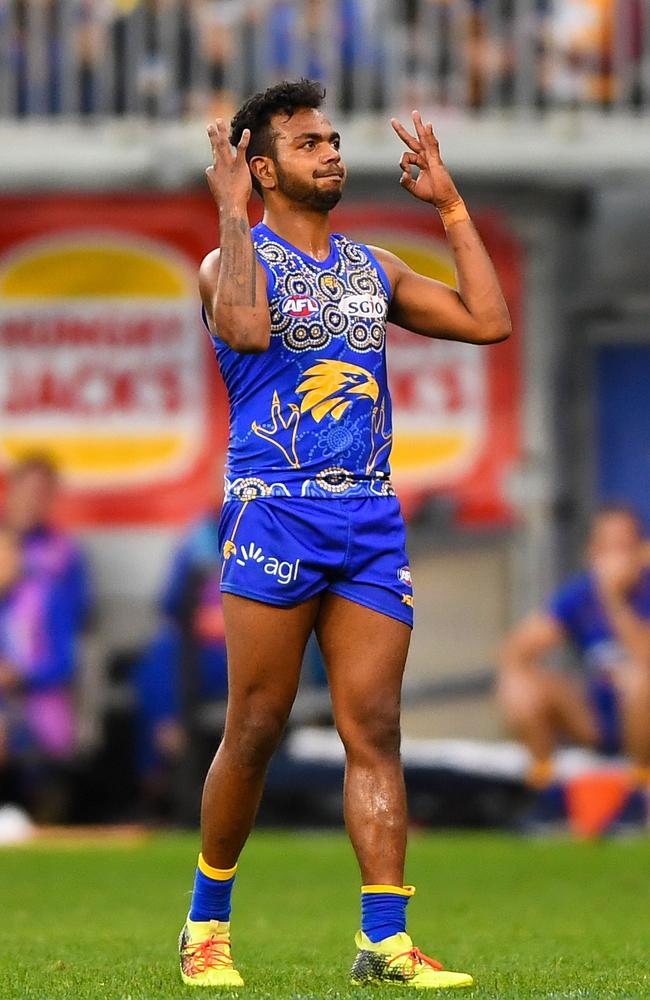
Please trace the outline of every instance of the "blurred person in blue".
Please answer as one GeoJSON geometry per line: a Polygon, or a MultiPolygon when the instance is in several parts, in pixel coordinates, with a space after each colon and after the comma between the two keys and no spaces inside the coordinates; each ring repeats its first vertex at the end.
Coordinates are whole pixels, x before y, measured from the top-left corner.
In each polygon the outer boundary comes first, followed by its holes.
{"type": "Polygon", "coordinates": [[[160,600],[160,607],[164,620],[136,666],[134,677],[138,704],[138,765],[148,803],[155,813],[166,807],[169,795],[171,771],[186,747],[187,734],[183,724],[188,696],[198,704],[211,700],[223,700],[227,694],[227,670],[222,603],[219,584],[220,560],[217,533],[219,507],[216,503],[205,515],[190,528],[174,554],[160,600]]]}
{"type": "Polygon", "coordinates": [[[499,696],[509,726],[531,753],[532,762],[528,776],[529,785],[537,792],[537,801],[530,818],[533,826],[548,827],[563,823],[567,815],[566,788],[558,781],[553,754],[563,739],[609,756],[624,753],[629,761],[619,810],[611,817],[611,829],[647,826],[650,788],[650,568],[647,564],[641,521],[634,511],[620,504],[603,507],[592,520],[585,569],[560,586],[543,609],[534,612],[512,630],[503,647],[500,667],[499,696]],[[567,642],[578,652],[582,670],[578,681],[545,665],[544,658],[567,642]]]}
{"type": "Polygon", "coordinates": [[[332,4],[320,0],[308,0],[303,4],[296,4],[290,0],[272,0],[269,5],[267,38],[269,70],[272,75],[279,78],[292,73],[298,64],[304,76],[320,79],[338,90],[341,109],[348,112],[363,99],[356,91],[359,84],[369,89],[372,101],[376,99],[374,91],[380,83],[381,55],[374,29],[377,15],[377,4],[371,0],[336,0],[332,4]],[[323,46],[325,38],[337,47],[334,61],[323,46]],[[333,66],[337,67],[338,80],[332,70],[333,66]]]}
{"type": "Polygon", "coordinates": [[[24,0],[16,0],[15,5],[0,3],[0,37],[6,40],[6,57],[15,77],[14,109],[19,118],[29,115],[58,114],[61,110],[62,91],[63,51],[58,25],[60,10],[59,0],[43,0],[37,5],[24,0]]]}
{"type": "MultiPolygon", "coordinates": [[[[38,817],[52,819],[53,793],[58,767],[71,759],[75,743],[75,719],[72,690],[75,664],[75,634],[66,599],[60,587],[42,574],[31,574],[25,569],[20,540],[13,530],[0,526],[0,772],[17,774],[21,796],[38,817]]],[[[56,799],[58,809],[62,801],[56,799]]]]}
{"type": "MultiPolygon", "coordinates": [[[[187,734],[183,725],[184,701],[188,696],[196,705],[226,699],[228,686],[224,620],[220,587],[221,561],[218,540],[218,526],[222,498],[220,494],[205,515],[190,527],[174,552],[159,602],[163,621],[135,668],[135,682],[138,710],[138,765],[148,803],[154,813],[166,809],[170,790],[170,771],[187,747],[187,734]],[[193,670],[194,678],[182,677],[182,671],[193,670]]],[[[305,668],[311,683],[321,687],[327,681],[317,644],[312,641],[306,651],[305,668]]]]}
{"type": "Polygon", "coordinates": [[[268,28],[269,55],[272,71],[278,75],[286,73],[297,58],[304,61],[306,76],[322,76],[327,70],[323,63],[319,30],[325,8],[321,0],[310,0],[302,7],[286,0],[275,0],[270,6],[268,28]]]}
{"type": "Polygon", "coordinates": [[[80,632],[90,624],[94,603],[89,566],[84,552],[73,537],[54,524],[54,508],[59,492],[59,477],[56,467],[46,455],[26,456],[8,472],[2,521],[4,525],[14,531],[20,540],[25,571],[31,575],[42,576],[49,582],[58,586],[67,606],[74,630],[80,632]]]}

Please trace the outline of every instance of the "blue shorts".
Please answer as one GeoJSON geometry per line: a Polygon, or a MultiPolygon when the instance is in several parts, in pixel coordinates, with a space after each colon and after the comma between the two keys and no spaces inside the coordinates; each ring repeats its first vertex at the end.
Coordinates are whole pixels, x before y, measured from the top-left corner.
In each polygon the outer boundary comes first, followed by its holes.
{"type": "Polygon", "coordinates": [[[598,749],[602,754],[610,756],[622,753],[623,747],[622,730],[618,694],[610,678],[606,675],[595,672],[589,676],[587,683],[587,697],[597,721],[600,737],[598,749]]]}
{"type": "Polygon", "coordinates": [[[222,559],[221,591],[284,607],[295,606],[327,590],[413,627],[413,602],[411,578],[405,544],[405,528],[398,501],[393,497],[372,497],[337,499],[263,497],[247,502],[229,501],[223,506],[219,528],[219,546],[222,559]]]}

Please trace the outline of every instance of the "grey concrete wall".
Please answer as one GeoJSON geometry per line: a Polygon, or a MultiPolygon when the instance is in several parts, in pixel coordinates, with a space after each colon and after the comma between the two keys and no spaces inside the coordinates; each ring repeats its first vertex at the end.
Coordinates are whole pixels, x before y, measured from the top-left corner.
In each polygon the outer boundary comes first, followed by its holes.
{"type": "MultiPolygon", "coordinates": [[[[420,551],[412,546],[411,564],[414,582],[416,621],[406,672],[407,681],[424,680],[452,676],[461,678],[494,665],[496,650],[510,617],[510,593],[511,563],[509,542],[502,540],[431,551],[420,551]]],[[[434,700],[421,706],[404,709],[403,723],[405,735],[416,737],[472,736],[476,738],[491,738],[501,733],[500,721],[491,695],[436,704],[434,700]]]]}

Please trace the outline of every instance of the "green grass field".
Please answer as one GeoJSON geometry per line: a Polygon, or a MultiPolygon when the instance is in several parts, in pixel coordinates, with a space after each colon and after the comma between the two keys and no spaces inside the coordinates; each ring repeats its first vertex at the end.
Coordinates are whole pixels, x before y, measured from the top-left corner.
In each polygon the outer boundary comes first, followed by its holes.
{"type": "MultiPolygon", "coordinates": [[[[650,996],[650,843],[531,843],[499,836],[415,834],[411,840],[408,877],[419,889],[410,906],[410,931],[418,944],[450,967],[474,973],[477,986],[454,995],[474,998],[555,1000],[618,997],[646,999],[650,996]]],[[[165,1000],[195,995],[179,984],[175,952],[176,940],[188,903],[197,839],[189,836],[159,836],[140,846],[34,846],[0,851],[0,1000],[165,1000]]],[[[349,986],[347,971],[355,953],[352,938],[358,919],[358,879],[351,850],[342,834],[260,833],[253,836],[242,861],[233,912],[235,956],[248,986],[237,995],[246,998],[359,998],[359,990],[349,986]]],[[[400,989],[387,987],[364,992],[386,998],[400,989]]]]}

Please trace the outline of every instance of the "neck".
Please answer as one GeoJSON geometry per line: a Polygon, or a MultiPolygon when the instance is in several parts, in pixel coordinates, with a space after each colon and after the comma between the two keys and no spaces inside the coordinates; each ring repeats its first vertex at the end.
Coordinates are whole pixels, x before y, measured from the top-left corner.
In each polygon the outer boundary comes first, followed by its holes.
{"type": "Polygon", "coordinates": [[[267,207],[264,213],[263,222],[274,232],[283,239],[304,253],[320,261],[326,260],[330,252],[329,236],[330,232],[329,213],[310,211],[303,208],[298,209],[289,207],[281,210],[267,207]]]}

